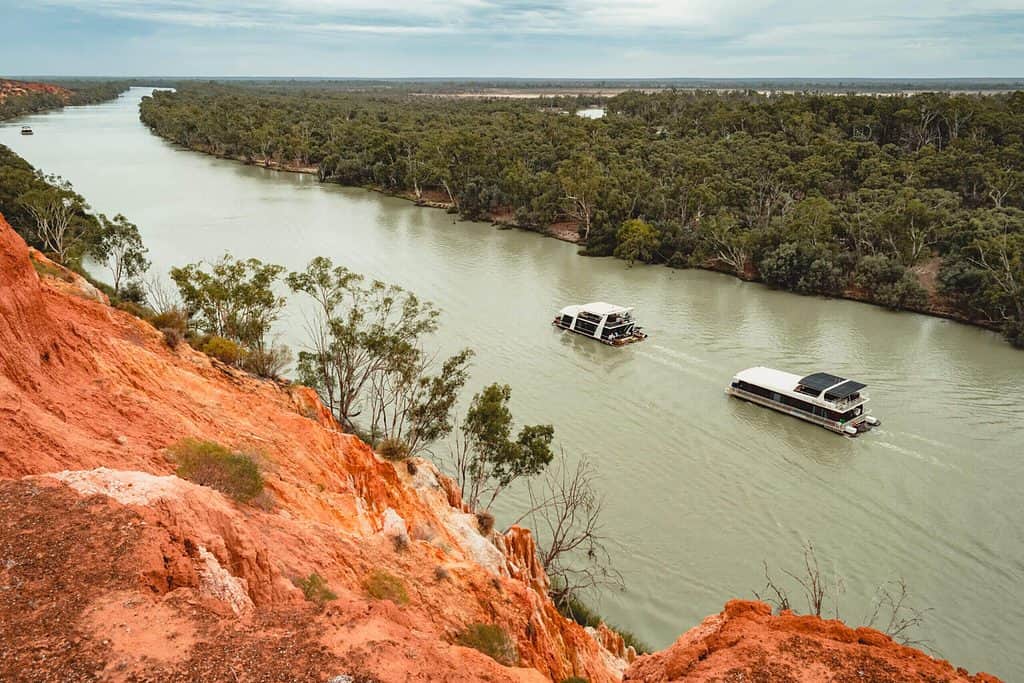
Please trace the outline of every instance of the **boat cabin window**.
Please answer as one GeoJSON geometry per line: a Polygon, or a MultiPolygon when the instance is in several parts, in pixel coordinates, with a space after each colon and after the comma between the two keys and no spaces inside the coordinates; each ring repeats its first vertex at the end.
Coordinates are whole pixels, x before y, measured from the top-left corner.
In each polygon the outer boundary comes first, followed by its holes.
{"type": "Polygon", "coordinates": [[[778,394],[762,387],[742,381],[732,383],[734,387],[772,401],[810,414],[828,420],[837,421],[851,419],[863,409],[859,407],[844,414],[830,409],[815,405],[794,397],[778,394]]]}
{"type": "Polygon", "coordinates": [[[597,325],[583,318],[582,312],[575,322],[574,330],[579,331],[591,336],[597,331],[597,325]]]}

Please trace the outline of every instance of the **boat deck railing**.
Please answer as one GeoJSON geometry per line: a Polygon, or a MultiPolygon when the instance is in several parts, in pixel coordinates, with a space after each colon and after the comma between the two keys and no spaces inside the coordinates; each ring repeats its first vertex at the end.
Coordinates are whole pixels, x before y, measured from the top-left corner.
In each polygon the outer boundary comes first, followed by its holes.
{"type": "Polygon", "coordinates": [[[821,417],[800,409],[778,402],[739,388],[730,386],[727,391],[732,394],[751,401],[774,409],[822,426],[832,431],[842,433],[845,426],[855,426],[866,418],[870,411],[866,410],[860,415],[844,422],[836,421],[821,417]]]}

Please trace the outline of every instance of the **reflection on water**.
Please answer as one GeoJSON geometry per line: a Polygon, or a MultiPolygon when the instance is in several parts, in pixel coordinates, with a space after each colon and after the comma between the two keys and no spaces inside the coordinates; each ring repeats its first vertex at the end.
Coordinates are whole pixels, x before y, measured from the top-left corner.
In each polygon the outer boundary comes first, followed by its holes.
{"type": "MultiPolygon", "coordinates": [[[[929,611],[925,635],[942,655],[973,669],[986,669],[1012,680],[1024,677],[1024,656],[1017,650],[1024,614],[1014,597],[1024,581],[1024,510],[1019,493],[1024,464],[1024,357],[993,334],[937,319],[890,312],[856,303],[790,295],[714,273],[627,266],[619,260],[580,258],[573,246],[516,230],[498,230],[365,191],[320,185],[313,178],[249,167],[179,150],[152,136],[136,119],[137,90],[115,103],[30,117],[36,136],[20,137],[20,121],[0,126],[0,140],[41,168],[66,176],[100,212],[125,214],[140,225],[156,270],[230,252],[299,268],[323,254],[359,272],[405,286],[444,309],[439,344],[444,353],[469,345],[477,351],[470,393],[493,380],[513,385],[513,409],[523,421],[553,423],[568,457],[594,457],[606,502],[606,530],[616,565],[626,577],[628,590],[603,596],[600,607],[612,620],[663,646],[733,596],[748,596],[763,584],[762,559],[777,567],[797,567],[802,541],[812,538],[825,564],[846,576],[845,617],[855,620],[866,614],[876,585],[902,575],[929,611]],[[799,373],[827,370],[865,381],[882,428],[853,440],[727,397],[723,391],[734,371],[762,364],[799,373]],[[552,328],[549,320],[565,304],[596,300],[632,305],[650,340],[617,350],[552,328]]],[[[279,330],[292,347],[302,346],[303,306],[291,306],[279,330]]],[[[496,512],[508,518],[524,498],[513,490],[496,512]]]]}

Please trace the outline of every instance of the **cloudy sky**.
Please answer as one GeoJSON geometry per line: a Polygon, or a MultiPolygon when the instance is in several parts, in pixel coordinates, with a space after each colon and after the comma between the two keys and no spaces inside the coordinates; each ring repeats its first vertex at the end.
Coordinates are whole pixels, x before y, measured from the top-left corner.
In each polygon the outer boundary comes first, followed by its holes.
{"type": "Polygon", "coordinates": [[[401,76],[620,77],[1024,77],[1024,0],[642,0],[211,0],[0,0],[0,75],[133,75],[397,77],[401,76]]]}

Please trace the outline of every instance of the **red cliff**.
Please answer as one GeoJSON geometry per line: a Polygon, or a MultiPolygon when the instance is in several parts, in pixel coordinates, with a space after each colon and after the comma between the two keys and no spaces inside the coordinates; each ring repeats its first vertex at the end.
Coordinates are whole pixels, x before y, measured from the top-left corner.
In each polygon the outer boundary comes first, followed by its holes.
{"type": "MultiPolygon", "coordinates": [[[[451,483],[426,460],[411,468],[382,461],[359,438],[343,434],[311,390],[252,378],[183,345],[171,350],[153,326],[105,304],[70,274],[39,277],[24,243],[0,217],[0,625],[0,680],[68,680],[271,681],[286,680],[421,681],[559,681],[575,676],[596,683],[618,680],[631,658],[618,635],[603,627],[591,633],[561,617],[546,594],[548,581],[539,565],[530,531],[514,527],[505,535],[482,536],[451,483]],[[255,455],[261,462],[268,494],[258,505],[240,505],[218,492],[177,478],[166,447],[188,437],[208,439],[255,455]],[[459,632],[471,623],[499,624],[516,644],[519,666],[507,666],[456,643],[459,632]],[[338,597],[317,609],[293,583],[316,572],[338,597]],[[374,572],[385,572],[401,584],[409,600],[374,599],[366,585],[374,572]]],[[[836,657],[883,663],[906,680],[971,680],[946,665],[876,634],[804,617],[771,617],[755,603],[730,603],[725,613],[710,618],[663,653],[639,658],[626,672],[627,680],[728,679],[732,670],[755,672],[776,663],[794,676],[751,680],[824,680],[805,671],[824,671],[836,657]]],[[[38,260],[38,271],[52,274],[58,267],[38,260]]]]}

